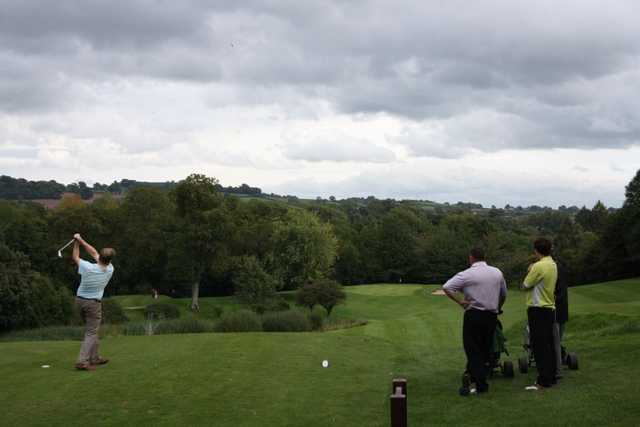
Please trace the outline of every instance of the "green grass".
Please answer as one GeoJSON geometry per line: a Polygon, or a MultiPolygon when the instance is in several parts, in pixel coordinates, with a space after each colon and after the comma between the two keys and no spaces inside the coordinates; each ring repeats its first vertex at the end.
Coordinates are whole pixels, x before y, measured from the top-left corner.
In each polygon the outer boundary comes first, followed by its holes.
{"type": "Polygon", "coordinates": [[[150,295],[123,295],[109,298],[118,302],[123,308],[128,318],[132,321],[140,321],[145,320],[144,311],[144,307],[151,304],[160,303],[166,303],[175,305],[180,309],[181,317],[198,317],[206,319],[215,319],[215,307],[219,307],[224,311],[234,311],[243,308],[233,297],[205,298],[200,298],[199,303],[200,307],[200,311],[196,313],[191,312],[190,307],[191,300],[188,298],[171,298],[167,296],[161,296],[157,299],[153,299],[150,295]]]}
{"type": "MultiPolygon", "coordinates": [[[[640,342],[639,323],[640,279],[570,288],[572,322],[568,323],[566,346],[580,355],[580,371],[568,371],[558,388],[536,394],[522,390],[534,380],[534,373],[516,375],[515,379],[494,378],[488,395],[463,398],[456,395],[465,358],[461,348],[461,311],[444,297],[429,295],[434,286],[376,285],[348,288],[347,304],[334,309],[335,320],[367,319],[367,325],[321,333],[236,333],[106,337],[102,342],[102,354],[113,361],[92,374],[71,369],[79,346],[75,341],[23,342],[0,342],[0,349],[0,425],[168,425],[265,426],[389,426],[388,398],[391,378],[405,376],[409,382],[409,425],[577,425],[637,425],[640,414],[640,342]],[[329,369],[320,368],[323,358],[331,362],[329,369]]],[[[514,359],[521,354],[519,341],[525,316],[523,294],[511,290],[502,320],[510,340],[507,344],[514,359]]],[[[203,299],[203,305],[219,304],[230,310],[234,304],[230,299],[203,299]]],[[[142,305],[135,297],[118,297],[131,306],[142,305]]]]}

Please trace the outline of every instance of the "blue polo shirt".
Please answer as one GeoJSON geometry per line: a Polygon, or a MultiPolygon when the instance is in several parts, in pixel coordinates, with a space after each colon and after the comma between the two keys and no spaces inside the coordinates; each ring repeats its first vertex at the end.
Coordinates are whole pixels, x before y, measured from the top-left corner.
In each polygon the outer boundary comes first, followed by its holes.
{"type": "Polygon", "coordinates": [[[81,276],[81,282],[76,295],[83,298],[101,300],[103,296],[104,290],[113,274],[114,268],[112,264],[110,264],[106,267],[102,267],[98,264],[92,263],[81,259],[78,265],[78,272],[81,276]]]}

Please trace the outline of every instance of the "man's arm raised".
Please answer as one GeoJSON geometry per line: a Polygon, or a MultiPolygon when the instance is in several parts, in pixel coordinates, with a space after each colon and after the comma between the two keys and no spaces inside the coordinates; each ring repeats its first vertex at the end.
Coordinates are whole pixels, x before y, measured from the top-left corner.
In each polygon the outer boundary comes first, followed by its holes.
{"type": "Polygon", "coordinates": [[[99,259],[99,254],[93,246],[92,246],[83,239],[80,234],[77,233],[73,236],[76,240],[76,242],[80,242],[88,253],[97,263],[99,259]]]}
{"type": "Polygon", "coordinates": [[[72,259],[75,263],[79,265],[80,261],[79,250],[79,243],[77,239],[74,242],[72,253],[72,259]]]}

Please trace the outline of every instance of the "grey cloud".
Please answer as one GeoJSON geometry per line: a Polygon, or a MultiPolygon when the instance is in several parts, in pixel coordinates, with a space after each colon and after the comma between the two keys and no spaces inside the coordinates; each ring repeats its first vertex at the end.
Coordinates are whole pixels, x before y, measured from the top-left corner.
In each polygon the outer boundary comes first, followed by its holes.
{"type": "Polygon", "coordinates": [[[291,160],[303,160],[311,162],[333,161],[334,162],[357,162],[386,163],[393,162],[396,158],[395,153],[387,148],[356,138],[351,137],[338,131],[334,131],[323,135],[314,136],[302,142],[298,142],[294,140],[288,142],[283,149],[284,155],[291,160]]]}
{"type": "Polygon", "coordinates": [[[31,159],[37,155],[37,149],[30,147],[11,147],[13,146],[6,147],[0,146],[0,157],[5,159],[9,158],[18,159],[31,159]]]}
{"type": "Polygon", "coordinates": [[[6,0],[0,2],[0,8],[3,12],[0,16],[0,33],[4,39],[26,47],[31,47],[33,51],[43,50],[51,43],[58,43],[62,40],[84,40],[99,49],[119,45],[124,48],[145,47],[176,38],[193,38],[202,28],[207,16],[204,12],[202,2],[161,2],[150,0],[140,0],[117,2],[100,0],[88,2],[73,0],[60,0],[53,3],[47,1],[31,0],[14,1],[6,0]]]}
{"type": "Polygon", "coordinates": [[[311,198],[318,196],[326,197],[333,195],[340,198],[347,197],[366,197],[372,195],[379,198],[412,199],[431,200],[441,202],[472,201],[481,203],[486,206],[523,205],[535,204],[552,206],[593,204],[600,199],[608,206],[620,206],[623,199],[618,187],[610,183],[603,183],[597,186],[586,187],[580,183],[564,181],[553,175],[545,176],[530,176],[519,173],[517,177],[502,173],[468,170],[461,171],[451,170],[442,176],[411,171],[368,171],[341,181],[329,182],[322,182],[312,179],[294,180],[265,190],[289,194],[295,194],[311,198]]]}
{"type": "Polygon", "coordinates": [[[460,1],[436,2],[364,0],[351,2],[335,1],[232,2],[131,0],[126,2],[60,0],[56,2],[28,0],[18,2],[0,0],[0,58],[0,110],[17,114],[58,109],[91,102],[91,95],[83,92],[84,85],[139,78],[190,82],[201,85],[212,84],[226,87],[233,95],[227,102],[294,106],[311,97],[329,103],[336,111],[347,114],[387,113],[413,120],[418,127],[434,122],[444,128],[440,140],[423,143],[408,134],[401,142],[412,154],[456,158],[471,150],[546,147],[618,148],[638,144],[640,137],[640,105],[632,95],[640,85],[640,27],[636,22],[640,7],[636,1],[619,1],[603,7],[598,1],[540,2],[490,1],[479,4],[460,1]],[[464,121],[480,109],[507,118],[505,123],[491,122],[480,130],[464,121]]]}

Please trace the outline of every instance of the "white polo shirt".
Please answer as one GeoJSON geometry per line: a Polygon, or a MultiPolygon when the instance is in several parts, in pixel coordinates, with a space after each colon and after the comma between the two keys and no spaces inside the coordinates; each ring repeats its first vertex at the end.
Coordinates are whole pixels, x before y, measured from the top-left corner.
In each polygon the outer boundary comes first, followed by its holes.
{"type": "Polygon", "coordinates": [[[103,296],[104,290],[113,274],[114,268],[112,263],[105,267],[84,260],[80,260],[78,266],[78,272],[81,276],[81,282],[76,295],[83,298],[101,300],[103,296]]]}
{"type": "Polygon", "coordinates": [[[499,310],[499,300],[500,296],[506,298],[507,289],[505,280],[501,271],[497,268],[488,265],[483,261],[478,261],[469,268],[457,274],[449,280],[443,285],[443,289],[453,292],[463,292],[466,300],[470,303],[466,309],[473,309],[497,313],[499,310]]]}

